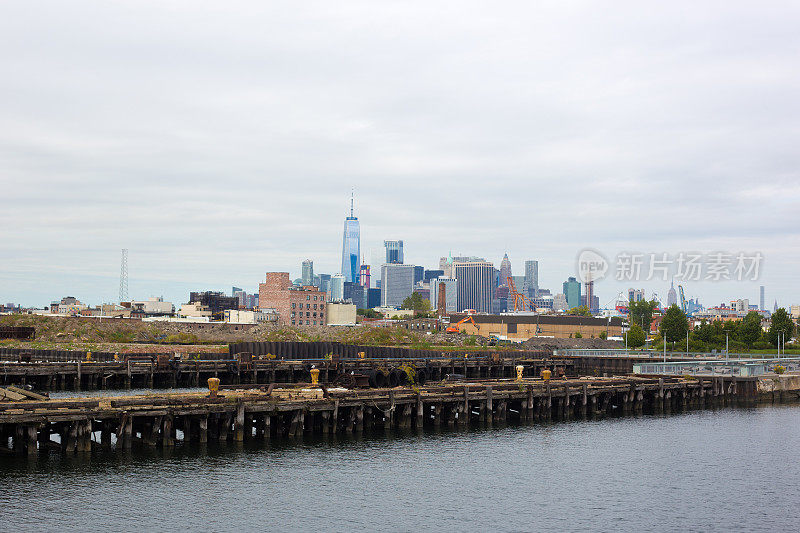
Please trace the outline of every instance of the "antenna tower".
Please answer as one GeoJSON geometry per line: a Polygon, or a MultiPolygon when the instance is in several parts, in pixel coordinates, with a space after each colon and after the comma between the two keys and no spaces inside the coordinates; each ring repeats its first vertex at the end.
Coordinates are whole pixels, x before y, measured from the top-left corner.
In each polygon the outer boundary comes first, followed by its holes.
{"type": "Polygon", "coordinates": [[[120,303],[124,301],[128,301],[129,296],[128,287],[128,249],[122,249],[121,261],[120,276],[119,295],[119,299],[120,303]]]}

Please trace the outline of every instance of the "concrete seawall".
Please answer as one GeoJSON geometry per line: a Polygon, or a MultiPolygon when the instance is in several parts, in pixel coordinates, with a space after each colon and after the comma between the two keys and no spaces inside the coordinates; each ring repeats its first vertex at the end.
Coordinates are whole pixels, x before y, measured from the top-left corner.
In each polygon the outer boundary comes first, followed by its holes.
{"type": "Polygon", "coordinates": [[[770,374],[772,375],[760,376],[757,383],[758,389],[759,401],[763,403],[781,403],[800,402],[800,375],[793,374],[791,375],[783,374],[785,375],[770,374]]]}

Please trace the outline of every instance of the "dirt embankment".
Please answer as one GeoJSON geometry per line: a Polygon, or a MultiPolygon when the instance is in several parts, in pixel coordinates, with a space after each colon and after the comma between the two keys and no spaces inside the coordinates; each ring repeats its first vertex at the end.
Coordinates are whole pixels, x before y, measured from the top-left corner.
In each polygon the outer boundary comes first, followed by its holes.
{"type": "Polygon", "coordinates": [[[624,348],[623,344],[617,341],[613,341],[596,338],[548,338],[534,337],[525,342],[521,345],[524,349],[537,350],[546,349],[544,350],[567,349],[617,349],[624,348]]]}
{"type": "Polygon", "coordinates": [[[462,334],[456,335],[410,330],[400,327],[341,327],[319,326],[286,327],[274,324],[242,325],[215,323],[191,323],[145,322],[137,320],[53,317],[30,315],[10,315],[0,317],[0,324],[12,326],[33,326],[36,330],[36,344],[79,344],[102,345],[115,344],[181,345],[225,344],[235,342],[258,341],[326,341],[365,345],[404,345],[481,346],[487,343],[487,339],[462,334]]]}
{"type": "MultiPolygon", "coordinates": [[[[289,327],[272,324],[242,325],[215,323],[191,323],[147,322],[135,320],[53,317],[30,315],[9,315],[0,317],[0,324],[12,326],[33,326],[36,330],[36,347],[65,349],[80,348],[111,350],[124,346],[126,351],[184,351],[188,345],[193,352],[225,350],[220,346],[235,342],[270,341],[320,341],[379,346],[406,346],[425,349],[433,347],[486,347],[489,339],[478,336],[409,330],[402,327],[347,327],[313,326],[289,327]]],[[[621,348],[621,343],[589,338],[573,339],[533,338],[521,344],[503,345],[507,349],[546,350],[572,348],[621,348]]]]}

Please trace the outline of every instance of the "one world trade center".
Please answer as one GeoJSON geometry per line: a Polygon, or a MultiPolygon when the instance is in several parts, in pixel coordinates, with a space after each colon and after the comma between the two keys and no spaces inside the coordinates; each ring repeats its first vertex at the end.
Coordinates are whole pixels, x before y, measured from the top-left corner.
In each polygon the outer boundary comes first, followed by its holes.
{"type": "Polygon", "coordinates": [[[341,274],[346,282],[358,282],[360,263],[360,228],[358,220],[354,215],[354,199],[351,193],[351,207],[350,216],[346,218],[344,225],[343,237],[342,260],[341,274]]]}

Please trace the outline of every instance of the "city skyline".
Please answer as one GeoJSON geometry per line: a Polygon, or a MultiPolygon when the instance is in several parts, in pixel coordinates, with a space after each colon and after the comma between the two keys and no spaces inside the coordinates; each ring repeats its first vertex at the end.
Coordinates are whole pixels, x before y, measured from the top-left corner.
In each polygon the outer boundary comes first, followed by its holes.
{"type": "MultiPolygon", "coordinates": [[[[397,259],[402,263],[404,258],[403,240],[383,240],[382,245],[385,258],[370,248],[372,256],[382,259],[373,265],[356,260],[363,255],[361,244],[361,230],[359,220],[354,214],[354,193],[351,191],[349,215],[345,219],[342,241],[342,267],[338,273],[316,271],[327,279],[339,276],[346,282],[360,284],[360,271],[363,266],[375,266],[373,281],[377,283],[381,278],[382,266],[397,259]],[[353,267],[352,272],[345,274],[341,272],[348,267],[353,267]],[[399,251],[390,257],[390,249],[399,251]]],[[[521,267],[517,259],[515,264],[510,260],[508,252],[504,250],[502,259],[498,261],[488,260],[498,273],[497,284],[502,287],[506,282],[505,277],[509,273],[520,281],[518,289],[532,298],[539,288],[550,291],[551,298],[559,294],[558,287],[566,284],[574,274],[568,272],[561,282],[554,283],[552,288],[548,285],[542,286],[539,282],[539,260],[523,259],[521,267]]],[[[666,308],[677,300],[674,284],[676,279],[673,274],[668,275],[670,286],[664,293],[662,284],[667,282],[666,278],[657,283],[649,280],[620,281],[604,280],[615,286],[607,292],[598,296],[597,310],[610,310],[620,301],[626,300],[626,295],[631,289],[642,290],[646,299],[656,299],[666,308]],[[652,287],[652,291],[642,287],[652,287]],[[608,300],[604,298],[612,294],[608,300]]],[[[718,301],[709,300],[703,295],[701,286],[708,287],[709,283],[701,278],[700,283],[693,286],[691,282],[682,282],[695,292],[688,291],[685,299],[700,303],[707,308],[741,299],[763,302],[765,290],[760,278],[744,284],[748,285],[757,284],[759,292],[758,299],[747,293],[730,295],[718,301]]],[[[288,271],[291,279],[299,279],[303,285],[313,284],[314,272],[314,259],[310,257],[301,261],[299,277],[295,276],[295,270],[291,268],[279,271],[288,271]]],[[[485,260],[476,256],[463,256],[460,252],[454,257],[466,260],[485,260]]],[[[421,264],[417,268],[434,269],[441,264],[441,255],[438,264],[421,264]]],[[[193,290],[202,284],[186,282],[186,286],[193,290]]],[[[141,298],[165,297],[163,292],[157,295],[153,293],[141,298]]],[[[123,253],[123,260],[127,272],[127,248],[123,253]]],[[[44,307],[47,303],[29,305],[22,303],[28,307],[44,307]]],[[[64,296],[50,297],[50,301],[57,301],[64,296]]],[[[113,299],[103,299],[100,303],[111,303],[113,299]]],[[[786,303],[778,307],[788,307],[792,303],[786,303]]],[[[223,290],[217,286],[209,290],[223,290]]],[[[741,286],[742,281],[731,282],[741,286]]],[[[342,292],[343,288],[339,287],[337,294],[342,292]]],[[[447,256],[453,257],[451,249],[447,256]]],[[[267,272],[277,270],[266,268],[267,272]]],[[[322,282],[324,292],[326,283],[322,282]]],[[[654,258],[660,254],[651,254],[654,258]]],[[[65,296],[74,296],[65,292],[65,296]]],[[[179,296],[175,301],[182,301],[179,296]]],[[[765,310],[769,307],[759,306],[765,310]]],[[[596,285],[594,295],[597,296],[596,285]]],[[[231,280],[224,282],[230,284],[231,280]]]]}
{"type": "MultiPolygon", "coordinates": [[[[759,302],[762,284],[758,280],[751,283],[734,281],[719,283],[715,282],[683,283],[687,288],[686,298],[700,301],[706,308],[740,299],[748,299],[752,302],[759,302]],[[734,288],[730,295],[718,299],[709,299],[702,290],[710,285],[722,285],[734,288]],[[751,294],[744,290],[735,293],[736,287],[755,287],[755,292],[751,294]]],[[[616,301],[625,300],[629,289],[644,290],[644,299],[650,299],[655,295],[666,307],[668,303],[668,293],[675,280],[671,278],[667,281],[629,281],[619,282],[608,279],[595,285],[595,295],[599,294],[601,310],[613,308],[616,301]],[[614,289],[603,290],[613,283],[614,289]]],[[[143,295],[137,293],[142,291],[136,288],[146,285],[146,281],[133,276],[132,298],[141,300],[153,297],[162,297],[166,300],[181,302],[186,292],[198,290],[209,290],[225,292],[232,282],[245,286],[245,292],[254,291],[258,284],[253,287],[236,279],[225,281],[219,286],[193,282],[181,282],[186,290],[175,287],[171,291],[153,292],[143,295]]],[[[332,275],[341,274],[333,270],[318,269],[314,259],[310,257],[298,262],[299,267],[284,269],[267,267],[263,272],[288,271],[291,279],[303,279],[303,265],[310,261],[314,273],[332,275]]],[[[114,297],[102,299],[93,299],[75,291],[61,291],[65,294],[56,294],[44,301],[30,304],[20,301],[13,302],[28,307],[42,307],[65,296],[74,296],[85,302],[108,303],[116,301],[114,297]]],[[[552,283],[538,283],[541,288],[550,290],[553,296],[559,293],[559,288],[570,277],[575,276],[574,272],[567,271],[562,280],[552,283]]],[[[524,264],[532,261],[523,258],[521,267],[518,260],[510,260],[512,272],[515,278],[524,278],[525,270],[524,264]]],[[[779,307],[789,307],[793,302],[780,303],[782,298],[776,296],[766,286],[766,309],[771,310],[773,301],[778,301],[779,307]]],[[[407,262],[408,265],[419,264],[426,269],[438,269],[438,261],[427,264],[421,264],[417,262],[407,262]]],[[[374,274],[380,274],[383,261],[371,266],[374,274]]],[[[490,255],[487,261],[493,264],[498,271],[503,259],[492,260],[490,255]]],[[[554,279],[559,277],[558,273],[552,273],[544,279],[554,279]]],[[[372,276],[372,286],[374,287],[380,276],[372,276]]],[[[119,279],[116,278],[114,288],[118,287],[119,279]]],[[[503,258],[508,257],[508,252],[503,252],[503,258]]],[[[539,261],[536,259],[537,269],[538,275],[539,261]]],[[[5,298],[9,303],[14,300],[5,298]]],[[[523,290],[521,284],[517,290],[523,290]]]]}

